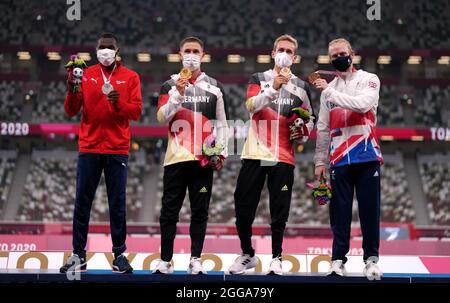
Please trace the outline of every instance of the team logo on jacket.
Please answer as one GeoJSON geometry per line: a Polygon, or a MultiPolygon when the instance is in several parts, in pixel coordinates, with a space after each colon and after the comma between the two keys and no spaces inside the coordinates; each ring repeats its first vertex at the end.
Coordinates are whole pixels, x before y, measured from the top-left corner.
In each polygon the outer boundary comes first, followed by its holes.
{"type": "Polygon", "coordinates": [[[331,110],[335,108],[339,106],[334,103],[329,101],[327,101],[327,105],[330,110],[331,110]]]}
{"type": "Polygon", "coordinates": [[[291,107],[294,103],[294,99],[292,98],[279,98],[277,99],[273,101],[271,101],[275,104],[286,105],[290,105],[291,107]]]}
{"type": "Polygon", "coordinates": [[[340,136],[342,135],[342,131],[341,128],[335,128],[337,129],[332,129],[330,132],[330,134],[331,138],[335,137],[340,136]]]}
{"type": "Polygon", "coordinates": [[[209,103],[210,99],[210,97],[208,96],[184,96],[184,99],[183,103],[209,103]]]}

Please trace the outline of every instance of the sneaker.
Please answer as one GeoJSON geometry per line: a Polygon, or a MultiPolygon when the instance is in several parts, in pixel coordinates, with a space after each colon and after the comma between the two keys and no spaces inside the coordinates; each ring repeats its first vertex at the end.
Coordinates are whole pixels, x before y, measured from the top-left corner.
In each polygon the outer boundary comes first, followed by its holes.
{"type": "Polygon", "coordinates": [[[121,255],[114,259],[112,264],[113,272],[118,273],[132,273],[133,271],[133,269],[129,263],[128,259],[122,254],[121,255]]]}
{"type": "Polygon", "coordinates": [[[337,275],[342,276],[346,276],[347,274],[347,272],[345,268],[345,263],[344,265],[343,260],[334,260],[331,265],[330,269],[327,275],[329,276],[333,276],[337,275]]]}
{"type": "Polygon", "coordinates": [[[73,254],[73,255],[69,257],[65,265],[63,265],[60,269],[60,273],[67,273],[68,271],[79,272],[86,272],[87,268],[87,263],[85,258],[80,258],[77,254],[73,254]]]}
{"type": "Polygon", "coordinates": [[[232,265],[229,269],[229,273],[232,274],[242,274],[248,269],[254,268],[258,264],[258,260],[256,256],[251,257],[247,254],[244,254],[238,257],[238,258],[232,265]]]}
{"type": "Polygon", "coordinates": [[[368,280],[380,280],[383,274],[380,269],[378,265],[377,266],[378,258],[376,257],[370,257],[364,262],[366,263],[365,267],[363,271],[364,276],[366,276],[368,280]]]}
{"type": "Polygon", "coordinates": [[[174,270],[172,265],[171,262],[167,262],[162,260],[159,260],[158,264],[157,264],[155,269],[153,272],[153,274],[172,274],[174,270]]]}
{"type": "Polygon", "coordinates": [[[207,273],[203,268],[202,264],[201,259],[196,257],[192,257],[190,260],[189,266],[187,270],[187,273],[190,274],[207,274],[207,273]]]}
{"type": "Polygon", "coordinates": [[[282,258],[280,257],[275,257],[277,258],[273,258],[270,264],[269,268],[268,275],[283,275],[282,266],[282,258]]]}

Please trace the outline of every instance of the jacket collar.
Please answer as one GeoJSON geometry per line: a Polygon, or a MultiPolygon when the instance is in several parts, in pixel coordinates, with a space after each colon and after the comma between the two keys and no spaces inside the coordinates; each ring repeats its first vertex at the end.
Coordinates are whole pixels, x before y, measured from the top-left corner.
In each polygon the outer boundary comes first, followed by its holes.
{"type": "MultiPolygon", "coordinates": [[[[114,70],[114,72],[116,72],[120,69],[121,65],[122,65],[120,61],[116,60],[115,62],[116,66],[114,70]]],[[[96,64],[100,67],[98,68],[104,71],[102,72],[108,73],[108,72],[104,66],[100,63],[96,64]]]]}

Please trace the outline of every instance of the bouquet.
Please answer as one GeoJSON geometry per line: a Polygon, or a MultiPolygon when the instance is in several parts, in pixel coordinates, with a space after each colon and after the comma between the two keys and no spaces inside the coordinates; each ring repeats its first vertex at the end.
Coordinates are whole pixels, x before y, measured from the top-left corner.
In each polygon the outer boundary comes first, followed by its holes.
{"type": "Polygon", "coordinates": [[[69,73],[69,80],[73,81],[74,83],[73,92],[75,93],[80,91],[80,88],[84,71],[84,70],[87,66],[84,60],[82,59],[77,55],[70,55],[70,60],[65,66],[69,73]]]}
{"type": "Polygon", "coordinates": [[[331,187],[327,182],[326,178],[322,174],[320,178],[319,185],[317,186],[311,183],[308,183],[307,186],[312,189],[312,195],[319,205],[325,205],[329,203],[332,197],[332,192],[331,187]]]}
{"type": "Polygon", "coordinates": [[[206,138],[202,146],[202,158],[200,162],[201,166],[205,166],[209,163],[213,164],[214,165],[222,158],[221,154],[224,149],[224,146],[220,144],[216,144],[216,142],[215,138],[207,137],[209,138],[206,138]]]}

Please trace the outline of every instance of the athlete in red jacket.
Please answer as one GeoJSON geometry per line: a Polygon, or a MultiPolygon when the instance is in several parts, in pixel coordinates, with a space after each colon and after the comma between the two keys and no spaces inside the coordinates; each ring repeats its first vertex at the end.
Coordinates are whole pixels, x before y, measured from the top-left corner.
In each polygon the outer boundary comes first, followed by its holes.
{"type": "Polygon", "coordinates": [[[77,93],[72,93],[72,88],[68,91],[64,105],[66,113],[70,116],[76,115],[82,107],[82,119],[79,134],[79,151],[83,153],[116,154],[123,154],[127,155],[130,147],[130,120],[138,120],[141,114],[142,102],[139,77],[137,73],[123,66],[120,62],[116,61],[115,63],[105,67],[104,65],[100,64],[93,65],[85,70],[82,81],[81,91],[77,93]],[[102,86],[104,83],[103,75],[108,78],[114,90],[107,95],[102,92],[102,86]]]}
{"type": "Polygon", "coordinates": [[[111,225],[112,248],[115,258],[113,262],[113,272],[128,273],[133,270],[124,254],[126,247],[126,192],[128,153],[130,145],[130,120],[138,120],[141,114],[142,106],[142,101],[139,76],[133,71],[126,68],[115,59],[119,49],[117,38],[112,34],[103,34],[99,40],[97,47],[97,57],[100,63],[90,67],[84,71],[80,92],[73,93],[73,82],[68,79],[68,91],[64,106],[67,114],[72,117],[82,109],[82,117],[79,135],[79,154],[77,168],[77,179],[73,226],[73,254],[60,270],[61,272],[74,271],[85,271],[87,267],[86,256],[86,245],[91,207],[100,178],[104,170],[107,190],[111,225]]]}

